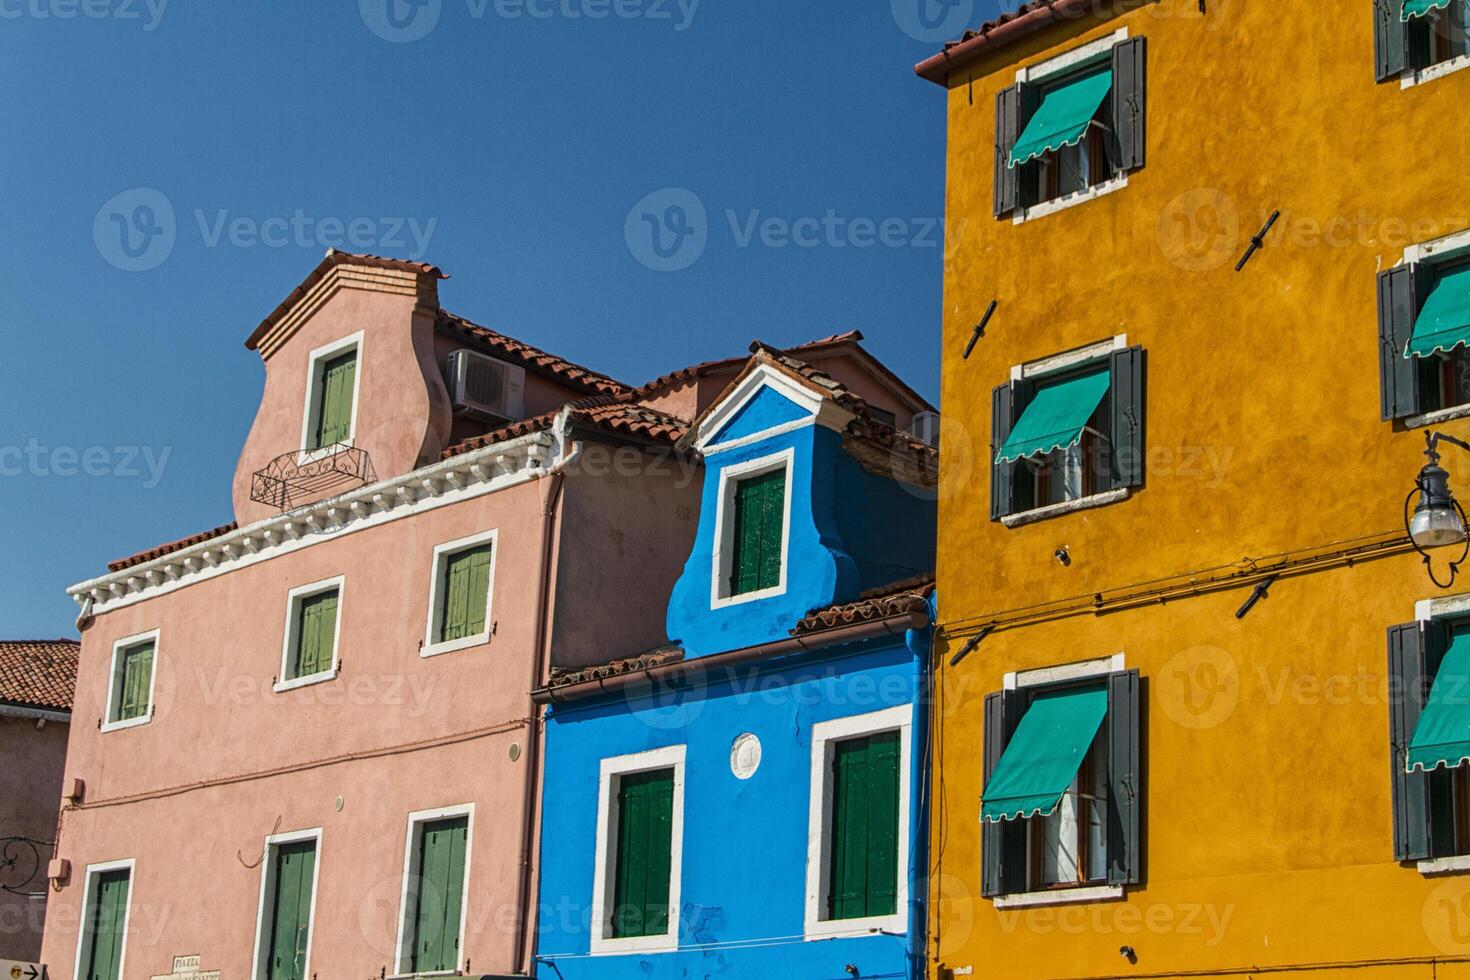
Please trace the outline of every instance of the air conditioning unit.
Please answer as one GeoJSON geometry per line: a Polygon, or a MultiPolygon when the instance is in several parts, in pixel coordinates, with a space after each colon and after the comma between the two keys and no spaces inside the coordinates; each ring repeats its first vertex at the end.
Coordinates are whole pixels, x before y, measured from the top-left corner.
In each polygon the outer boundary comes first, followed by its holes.
{"type": "Polygon", "coordinates": [[[450,397],[456,413],[470,414],[495,420],[508,421],[521,420],[524,416],[525,369],[467,349],[451,352],[448,359],[447,380],[450,397]]]}
{"type": "Polygon", "coordinates": [[[940,415],[932,412],[921,412],[915,414],[908,431],[910,435],[932,447],[938,447],[940,426],[940,415]]]}

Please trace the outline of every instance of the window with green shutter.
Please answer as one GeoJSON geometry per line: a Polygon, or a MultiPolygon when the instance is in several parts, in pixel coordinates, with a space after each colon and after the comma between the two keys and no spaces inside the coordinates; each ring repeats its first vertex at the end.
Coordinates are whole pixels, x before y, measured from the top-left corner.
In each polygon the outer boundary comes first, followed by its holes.
{"type": "Polygon", "coordinates": [[[785,519],[786,472],[785,467],[741,480],[735,485],[733,513],[733,547],[731,563],[730,595],[737,596],[777,587],[780,583],[785,519]]]}
{"type": "Polygon", "coordinates": [[[316,858],[316,841],[309,840],[275,846],[273,857],[274,885],[270,915],[269,943],[266,948],[265,980],[306,980],[307,953],[311,924],[311,904],[316,858]]]}
{"type": "Polygon", "coordinates": [[[413,914],[409,969],[414,973],[457,970],[460,957],[460,928],[468,832],[468,817],[457,817],[421,825],[419,841],[417,889],[413,914]]]}
{"type": "Polygon", "coordinates": [[[340,590],[332,589],[298,600],[295,620],[295,645],[288,668],[288,680],[312,676],[331,671],[334,663],[336,628],[340,590]]]}
{"type": "Polygon", "coordinates": [[[82,980],[119,980],[130,886],[130,872],[124,869],[99,873],[93,880],[87,916],[86,956],[81,976],[82,980]]]}
{"type": "Polygon", "coordinates": [[[486,632],[489,594],[489,577],[492,546],[487,544],[459,552],[448,557],[444,567],[439,622],[435,642],[439,643],[477,636],[486,632]]]}
{"type": "Polygon", "coordinates": [[[152,640],[132,645],[119,652],[115,668],[113,708],[111,721],[115,722],[131,720],[145,716],[149,712],[155,647],[152,640]]]}
{"type": "Polygon", "coordinates": [[[837,920],[894,914],[897,910],[900,785],[900,733],[889,732],[841,741],[834,746],[832,765],[833,794],[830,828],[830,869],[827,918],[837,920]]]}
{"type": "Polygon", "coordinates": [[[629,938],[665,935],[669,926],[669,906],[672,864],[672,841],[674,770],[664,769],[650,772],[625,774],[618,779],[615,872],[612,913],[612,938],[629,938]]]}
{"type": "Polygon", "coordinates": [[[317,422],[309,450],[323,448],[347,441],[351,436],[357,353],[353,350],[322,362],[316,380],[316,412],[317,422]]]}

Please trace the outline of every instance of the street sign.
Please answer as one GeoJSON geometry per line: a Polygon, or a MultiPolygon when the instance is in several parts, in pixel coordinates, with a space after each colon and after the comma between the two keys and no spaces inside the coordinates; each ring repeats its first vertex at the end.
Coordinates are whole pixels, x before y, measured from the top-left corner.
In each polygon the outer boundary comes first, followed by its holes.
{"type": "Polygon", "coordinates": [[[42,964],[7,960],[0,960],[0,980],[44,980],[46,973],[45,968],[42,964]]]}

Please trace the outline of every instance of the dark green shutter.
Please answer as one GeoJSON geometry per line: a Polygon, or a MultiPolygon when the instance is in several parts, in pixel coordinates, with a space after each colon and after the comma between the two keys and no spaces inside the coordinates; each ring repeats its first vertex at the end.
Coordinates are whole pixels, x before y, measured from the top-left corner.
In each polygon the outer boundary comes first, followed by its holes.
{"type": "Polygon", "coordinates": [[[1112,673],[1108,680],[1108,714],[1107,718],[1109,798],[1107,808],[1108,883],[1112,885],[1138,884],[1142,879],[1143,847],[1142,720],[1141,713],[1143,700],[1139,670],[1112,673]]]}
{"type": "Polygon", "coordinates": [[[335,590],[306,598],[300,603],[297,627],[297,647],[290,679],[310,676],[331,670],[333,662],[338,601],[338,592],[335,590]]]}
{"type": "Polygon", "coordinates": [[[995,388],[993,392],[992,434],[990,452],[991,490],[991,520],[996,521],[1014,512],[1015,475],[1019,461],[995,462],[1019,415],[1015,385],[1008,383],[995,388]]]}
{"type": "Polygon", "coordinates": [[[1009,160],[1022,128],[1021,118],[1022,86],[1018,84],[997,94],[995,134],[994,188],[994,214],[999,219],[1014,211],[1019,204],[1020,168],[1009,166],[1009,160]]]}
{"type": "Polygon", "coordinates": [[[1380,82],[1388,81],[1399,77],[1406,67],[1406,29],[1402,17],[1402,0],[1372,0],[1374,23],[1376,78],[1380,82]]]}
{"type": "Polygon", "coordinates": [[[830,867],[828,918],[839,920],[894,914],[897,908],[900,787],[900,736],[898,731],[843,741],[834,746],[832,815],[829,839],[830,867]]]}
{"type": "Polygon", "coordinates": [[[419,873],[410,968],[414,972],[452,971],[458,968],[459,960],[461,911],[463,902],[465,859],[467,846],[468,817],[459,817],[423,825],[420,838],[419,873]]]}
{"type": "Polygon", "coordinates": [[[1146,435],[1145,414],[1146,392],[1146,356],[1142,347],[1135,347],[1113,353],[1111,362],[1110,406],[1112,480],[1114,488],[1137,488],[1144,486],[1146,471],[1146,435]]]}
{"type": "Polygon", "coordinates": [[[100,873],[95,879],[90,907],[87,911],[89,932],[87,954],[82,977],[86,980],[119,980],[131,875],[126,869],[100,873]]]}
{"type": "Polygon", "coordinates": [[[1418,376],[1419,362],[1417,358],[1405,358],[1404,353],[1411,338],[1419,307],[1419,297],[1424,294],[1424,273],[1419,266],[1405,266],[1380,272],[1378,283],[1379,334],[1382,419],[1389,420],[1404,418],[1422,412],[1418,376]]]}
{"type": "Polygon", "coordinates": [[[318,422],[313,449],[326,447],[348,440],[351,432],[356,363],[356,352],[352,351],[327,361],[322,365],[318,393],[318,422]]]}
{"type": "Polygon", "coordinates": [[[1123,41],[1114,48],[1112,54],[1113,84],[1110,97],[1113,126],[1113,163],[1118,172],[1127,172],[1143,168],[1146,160],[1146,38],[1139,37],[1123,41]]]}
{"type": "Polygon", "coordinates": [[[311,903],[316,855],[316,846],[314,840],[280,845],[275,850],[275,876],[266,980],[306,980],[306,957],[311,925],[311,903]]]}
{"type": "Polygon", "coordinates": [[[485,633],[488,607],[489,573],[492,546],[484,545],[451,556],[446,562],[444,596],[442,602],[438,642],[451,641],[485,633]]]}
{"type": "Polygon", "coordinates": [[[1433,818],[1447,809],[1448,793],[1443,781],[1432,778],[1441,773],[1406,772],[1406,752],[1438,667],[1449,644],[1450,632],[1447,624],[1431,621],[1404,624],[1388,629],[1390,749],[1395,861],[1420,861],[1446,852],[1440,844],[1453,829],[1453,822],[1433,818]]]}
{"type": "Polygon", "coordinates": [[[664,935],[668,930],[672,853],[673,769],[624,775],[618,779],[618,818],[612,917],[612,938],[623,938],[664,935]]]}
{"type": "Polygon", "coordinates": [[[123,650],[118,685],[118,704],[115,721],[123,721],[141,717],[148,712],[154,656],[154,643],[148,642],[123,650]]]}
{"type": "MultiPolygon", "coordinates": [[[[1026,890],[1026,827],[1018,821],[982,823],[982,897],[994,897],[1026,890]]],[[[987,784],[1024,712],[1024,694],[1018,690],[1005,690],[987,695],[984,702],[983,773],[987,784]]]]}
{"type": "Polygon", "coordinates": [[[780,578],[785,518],[786,472],[782,469],[741,480],[736,485],[734,498],[733,531],[734,549],[731,568],[731,594],[737,596],[776,587],[780,584],[780,578]]]}

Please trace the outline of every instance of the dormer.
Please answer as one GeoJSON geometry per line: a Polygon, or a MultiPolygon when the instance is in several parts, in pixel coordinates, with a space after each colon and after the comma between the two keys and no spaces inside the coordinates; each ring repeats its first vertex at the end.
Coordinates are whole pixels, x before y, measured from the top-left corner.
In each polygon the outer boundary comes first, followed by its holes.
{"type": "Polygon", "coordinates": [[[758,344],[743,370],[692,424],[684,443],[702,454],[705,463],[700,522],[694,547],[672,596],[667,621],[668,634],[692,658],[783,639],[810,610],[854,599],[864,590],[931,571],[934,551],[936,458],[932,448],[875,419],[871,405],[833,377],[788,354],[758,344]]]}

